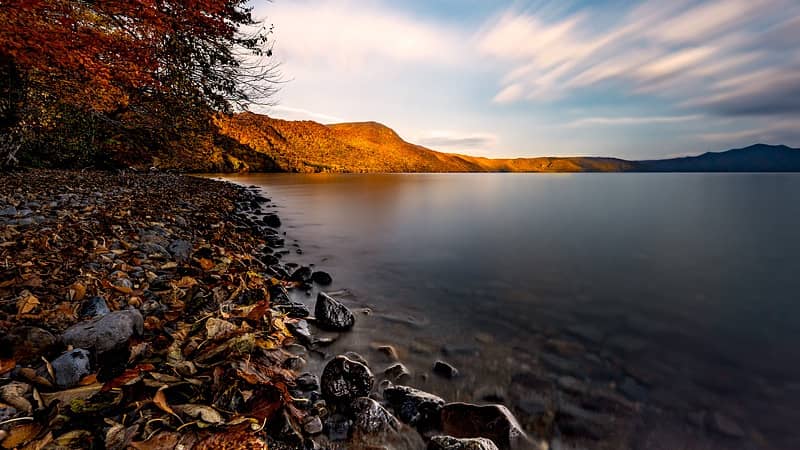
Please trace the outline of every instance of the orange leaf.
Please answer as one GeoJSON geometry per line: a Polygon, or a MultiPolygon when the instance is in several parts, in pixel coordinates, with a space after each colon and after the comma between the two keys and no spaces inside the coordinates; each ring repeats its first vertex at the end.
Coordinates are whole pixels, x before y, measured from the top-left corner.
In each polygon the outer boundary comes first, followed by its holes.
{"type": "Polygon", "coordinates": [[[167,413],[177,416],[173,409],[169,405],[163,392],[168,386],[164,385],[156,393],[154,397],[153,401],[158,408],[167,413]]]}
{"type": "Polygon", "coordinates": [[[16,361],[13,359],[0,359],[0,375],[2,375],[12,370],[16,367],[16,361]]]}

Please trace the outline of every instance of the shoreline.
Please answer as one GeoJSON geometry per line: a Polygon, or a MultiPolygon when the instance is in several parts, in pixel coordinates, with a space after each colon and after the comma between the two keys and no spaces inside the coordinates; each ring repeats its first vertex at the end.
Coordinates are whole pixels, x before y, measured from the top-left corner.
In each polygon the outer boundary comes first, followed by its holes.
{"type": "Polygon", "coordinates": [[[404,366],[397,360],[397,386],[375,386],[375,377],[359,354],[339,355],[327,363],[322,374],[303,373],[304,357],[318,345],[310,329],[325,328],[344,332],[359,322],[345,306],[327,295],[320,295],[314,312],[289,298],[287,290],[330,285],[330,275],[280,262],[284,244],[278,216],[264,208],[271,200],[234,183],[166,173],[94,172],[32,170],[2,176],[0,255],[5,263],[0,287],[3,339],[7,349],[2,356],[0,395],[8,408],[0,409],[3,445],[62,445],[118,448],[181,445],[187,448],[213,448],[224,442],[237,442],[243,448],[354,448],[371,445],[387,445],[391,448],[495,448],[491,441],[430,438],[443,432],[469,439],[488,434],[473,423],[503,423],[502,429],[488,433],[501,448],[529,448],[530,441],[506,407],[451,404],[434,395],[401,386],[404,366]],[[65,414],[69,419],[55,422],[45,419],[65,414]]]}

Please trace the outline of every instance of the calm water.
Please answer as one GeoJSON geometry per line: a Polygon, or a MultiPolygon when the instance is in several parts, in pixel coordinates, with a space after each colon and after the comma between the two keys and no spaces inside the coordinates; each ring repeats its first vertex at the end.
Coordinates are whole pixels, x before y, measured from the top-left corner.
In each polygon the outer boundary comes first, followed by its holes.
{"type": "Polygon", "coordinates": [[[710,441],[709,447],[783,448],[800,444],[792,427],[800,414],[800,174],[511,174],[269,175],[230,176],[231,181],[261,186],[277,206],[290,244],[294,238],[305,253],[289,258],[330,271],[350,306],[371,308],[353,333],[342,337],[338,346],[363,350],[371,360],[379,358],[369,345],[382,341],[396,345],[415,374],[414,384],[446,393],[449,397],[473,401],[489,385],[505,386],[522,365],[540,366],[577,376],[589,383],[620,384],[632,376],[636,381],[635,397],[656,410],[670,412],[675,427],[696,437],[684,414],[700,411],[719,411],[735,420],[747,435],[741,440],[710,441]],[[558,364],[541,364],[541,354],[552,349],[552,339],[578,342],[584,347],[571,360],[587,362],[573,371],[558,364]],[[448,357],[465,375],[453,383],[424,375],[435,357],[448,357]],[[596,376],[591,362],[613,369],[596,376]]]}

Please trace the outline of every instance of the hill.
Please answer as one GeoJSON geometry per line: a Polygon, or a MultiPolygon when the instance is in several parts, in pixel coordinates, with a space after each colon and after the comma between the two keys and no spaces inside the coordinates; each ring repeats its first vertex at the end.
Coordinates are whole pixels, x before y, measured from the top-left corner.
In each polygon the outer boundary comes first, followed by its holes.
{"type": "Polygon", "coordinates": [[[288,121],[247,112],[217,120],[221,134],[215,140],[213,156],[214,170],[235,171],[340,172],[358,173],[373,172],[747,172],[800,171],[800,150],[788,147],[758,144],[745,148],[716,153],[711,152],[696,156],[658,160],[634,161],[601,157],[551,157],[495,159],[439,152],[404,141],[392,128],[376,122],[345,123],[326,125],[311,121],[288,121]]]}

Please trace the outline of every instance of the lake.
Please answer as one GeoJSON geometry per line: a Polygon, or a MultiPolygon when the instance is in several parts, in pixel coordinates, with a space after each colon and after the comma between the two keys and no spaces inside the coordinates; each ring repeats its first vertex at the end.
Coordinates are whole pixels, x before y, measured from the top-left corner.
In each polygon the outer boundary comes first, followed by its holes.
{"type": "MultiPolygon", "coordinates": [[[[796,429],[800,408],[800,174],[422,174],[334,175],[262,174],[224,177],[241,184],[258,186],[274,201],[293,251],[284,260],[313,265],[334,275],[333,291],[359,313],[355,330],[340,337],[319,359],[343,349],[360,351],[377,371],[388,363],[376,349],[382,342],[393,345],[413,374],[409,384],[438,393],[449,400],[500,401],[508,405],[529,430],[556,426],[565,441],[597,448],[621,446],[641,448],[800,448],[800,433],[796,429]],[[434,359],[444,359],[462,374],[453,381],[430,374],[434,359]]],[[[298,293],[312,307],[314,298],[298,293]]]]}

